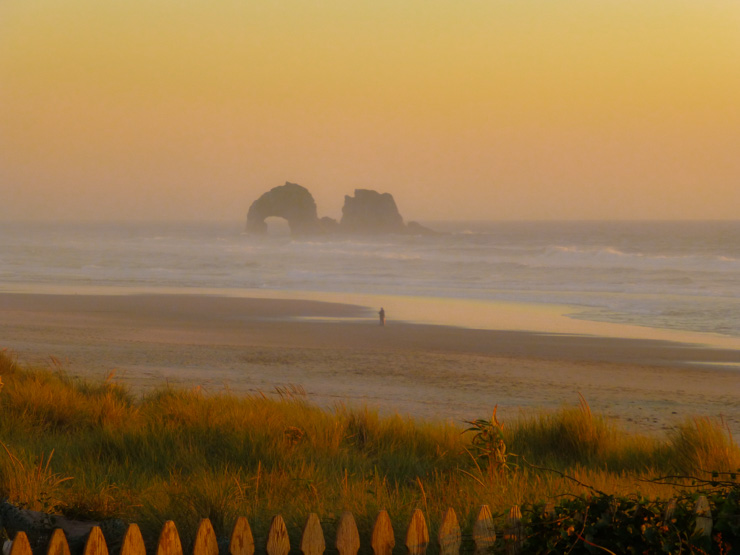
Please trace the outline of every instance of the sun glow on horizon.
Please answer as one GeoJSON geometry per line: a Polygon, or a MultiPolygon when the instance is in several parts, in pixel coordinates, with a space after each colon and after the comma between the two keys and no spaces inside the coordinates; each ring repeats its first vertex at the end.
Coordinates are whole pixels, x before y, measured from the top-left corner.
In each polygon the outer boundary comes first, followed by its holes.
{"type": "Polygon", "coordinates": [[[286,181],[299,182],[313,192],[322,215],[337,217],[344,197],[360,186],[392,193],[407,219],[736,219],[740,195],[740,5],[733,0],[636,2],[586,0],[458,3],[447,1],[289,3],[225,1],[206,5],[161,0],[101,3],[90,0],[9,0],[0,5],[0,180],[6,193],[0,216],[72,219],[120,218],[243,218],[250,203],[263,192],[286,181]]]}

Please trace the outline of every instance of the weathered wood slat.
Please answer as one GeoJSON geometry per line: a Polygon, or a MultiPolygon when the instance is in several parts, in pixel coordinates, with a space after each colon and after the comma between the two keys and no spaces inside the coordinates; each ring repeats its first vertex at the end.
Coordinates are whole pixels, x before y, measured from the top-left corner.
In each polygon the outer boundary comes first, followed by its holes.
{"type": "Polygon", "coordinates": [[[424,555],[429,543],[429,535],[427,525],[423,514],[420,509],[416,509],[413,514],[407,531],[405,544],[410,555],[424,555]]]}
{"type": "Polygon", "coordinates": [[[440,548],[440,555],[458,555],[461,544],[461,532],[458,520],[455,512],[452,508],[448,508],[444,516],[438,532],[438,541],[440,548]]]}
{"type": "MultiPolygon", "coordinates": [[[[494,548],[496,537],[492,515],[488,506],[482,505],[473,524],[472,536],[475,555],[488,554],[494,548]]],[[[454,509],[448,508],[440,525],[437,536],[441,555],[458,555],[461,547],[461,530],[454,509]]],[[[375,521],[370,544],[375,555],[392,555],[396,543],[393,528],[388,512],[381,510],[375,521]]],[[[360,548],[360,538],[355,520],[351,512],[344,512],[339,519],[335,545],[340,555],[356,555],[360,548]]],[[[405,544],[409,555],[425,555],[429,545],[429,532],[422,510],[416,509],[413,514],[406,533],[405,544]]],[[[299,548],[304,555],[323,555],[326,549],[326,542],[318,515],[312,512],[306,520],[299,548]]],[[[509,512],[504,532],[507,555],[519,555],[523,549],[524,533],[520,508],[515,505],[509,512]]],[[[256,546],[247,518],[241,517],[235,523],[229,546],[229,555],[254,555],[256,546]]],[[[276,515],[271,522],[267,540],[266,551],[268,555],[289,555],[290,543],[287,528],[281,515],[276,515]]],[[[193,555],[219,555],[219,548],[213,527],[208,519],[202,519],[193,543],[193,555]]],[[[181,542],[174,522],[167,520],[160,534],[156,555],[183,555],[181,542]]],[[[704,495],[697,499],[694,509],[696,520],[696,533],[707,537],[711,536],[713,522],[709,502],[704,495]]],[[[130,524],[122,542],[120,555],[147,555],[141,532],[137,524],[130,524]]],[[[119,555],[110,552],[100,527],[93,525],[86,540],[83,555],[119,555]]],[[[63,529],[55,529],[46,548],[46,555],[70,555],[70,548],[63,529]]],[[[33,555],[27,535],[20,530],[12,543],[8,555],[33,555]]],[[[672,524],[677,499],[671,499],[666,505],[663,517],[663,524],[672,524]]],[[[544,508],[544,515],[554,518],[554,505],[551,501],[544,508]]]]}
{"type": "Polygon", "coordinates": [[[323,555],[326,545],[324,535],[317,513],[311,513],[306,522],[303,531],[301,540],[300,549],[305,555],[323,555]]]}
{"type": "Polygon", "coordinates": [[[523,541],[523,529],[521,521],[522,517],[519,506],[515,505],[511,509],[507,518],[507,532],[505,536],[507,547],[507,555],[517,555],[521,552],[523,541]]]}
{"type": "Polygon", "coordinates": [[[253,535],[248,520],[244,517],[239,517],[236,522],[231,535],[229,547],[229,555],[253,555],[255,550],[255,545],[253,535]]]}
{"type": "Polygon", "coordinates": [[[212,525],[209,519],[202,519],[199,524],[198,530],[193,545],[193,555],[218,555],[219,552],[216,535],[212,525]]]}
{"type": "Polygon", "coordinates": [[[32,550],[27,536],[25,532],[19,531],[16,535],[13,541],[10,551],[10,555],[32,555],[32,550]]]}
{"type": "Polygon", "coordinates": [[[174,521],[166,521],[160,534],[156,551],[156,555],[183,555],[181,542],[174,521]]]}
{"type": "Polygon", "coordinates": [[[282,516],[276,515],[272,520],[269,530],[266,548],[268,555],[288,555],[290,548],[290,542],[286,526],[282,516]]]}
{"type": "Polygon", "coordinates": [[[480,507],[480,509],[473,525],[473,539],[475,547],[474,551],[476,555],[482,555],[488,553],[493,546],[496,538],[492,515],[487,504],[480,507]]]}
{"type": "Polygon", "coordinates": [[[146,551],[144,541],[138,525],[134,524],[130,524],[127,529],[122,544],[120,555],[146,555],[146,551]]]}
{"type": "Polygon", "coordinates": [[[710,536],[713,525],[712,517],[709,503],[706,497],[702,495],[697,500],[694,508],[694,512],[696,515],[696,532],[703,536],[710,536]]]}
{"type": "Polygon", "coordinates": [[[395,544],[395,538],[391,520],[386,510],[381,510],[378,514],[372,531],[371,542],[371,546],[375,555],[391,555],[395,544]]]}
{"type": "Polygon", "coordinates": [[[100,527],[94,526],[90,531],[89,535],[85,544],[83,555],[108,555],[108,548],[104,536],[100,527]]]}
{"type": "Polygon", "coordinates": [[[70,555],[70,549],[65,535],[62,529],[58,528],[53,531],[46,551],[46,555],[70,555]]]}
{"type": "Polygon", "coordinates": [[[674,497],[668,501],[663,516],[663,524],[666,525],[670,524],[673,519],[674,515],[677,505],[677,501],[674,497]]]}
{"type": "Polygon", "coordinates": [[[352,513],[345,511],[341,516],[338,524],[336,541],[335,545],[341,555],[356,555],[360,547],[360,542],[359,533],[352,513]]]}

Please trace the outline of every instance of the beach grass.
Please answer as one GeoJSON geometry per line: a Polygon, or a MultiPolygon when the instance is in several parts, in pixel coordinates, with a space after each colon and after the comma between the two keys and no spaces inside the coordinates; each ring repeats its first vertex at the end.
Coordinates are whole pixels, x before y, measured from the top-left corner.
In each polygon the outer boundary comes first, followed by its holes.
{"type": "Polygon", "coordinates": [[[670,498],[678,486],[655,482],[661,476],[681,474],[689,478],[713,471],[734,471],[740,468],[740,450],[721,421],[689,417],[664,437],[632,435],[590,409],[585,399],[577,406],[504,423],[502,435],[508,449],[504,465],[493,465],[475,450],[475,433],[448,422],[422,422],[398,415],[385,417],[370,408],[356,409],[339,405],[329,411],[308,403],[299,388],[278,390],[278,395],[210,395],[198,389],[160,388],[137,399],[112,377],[96,384],[71,377],[55,362],[48,368],[25,367],[8,351],[0,353],[0,411],[0,496],[29,509],[62,513],[74,518],[101,519],[115,517],[138,523],[147,541],[154,542],[165,520],[175,520],[185,546],[191,542],[200,518],[210,518],[219,537],[227,535],[239,515],[248,517],[256,537],[264,538],[272,516],[281,514],[290,528],[293,546],[309,512],[317,512],[329,536],[343,510],[353,511],[362,535],[366,538],[380,508],[389,511],[400,538],[414,508],[425,510],[433,534],[447,507],[454,507],[463,528],[470,525],[479,506],[487,503],[498,520],[513,506],[565,495],[583,495],[590,487],[612,494],[670,498]]]}

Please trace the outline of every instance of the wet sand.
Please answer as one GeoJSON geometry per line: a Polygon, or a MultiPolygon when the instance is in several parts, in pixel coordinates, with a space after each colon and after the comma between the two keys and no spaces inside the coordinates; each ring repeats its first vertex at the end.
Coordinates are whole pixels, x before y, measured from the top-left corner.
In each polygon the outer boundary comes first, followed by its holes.
{"type": "Polygon", "coordinates": [[[240,298],[200,295],[68,295],[0,293],[0,347],[15,351],[22,363],[53,365],[52,356],[71,374],[99,380],[111,374],[138,394],[166,384],[203,388],[207,393],[272,394],[278,388],[291,387],[304,392],[309,401],[322,406],[367,406],[384,414],[397,413],[420,419],[461,421],[489,416],[495,404],[503,420],[578,403],[580,392],[594,411],[618,420],[625,429],[649,433],[662,432],[688,417],[722,417],[736,437],[740,436],[740,350],[669,341],[513,330],[491,330],[389,321],[385,328],[378,325],[376,310],[357,305],[311,300],[268,298],[240,298]]]}

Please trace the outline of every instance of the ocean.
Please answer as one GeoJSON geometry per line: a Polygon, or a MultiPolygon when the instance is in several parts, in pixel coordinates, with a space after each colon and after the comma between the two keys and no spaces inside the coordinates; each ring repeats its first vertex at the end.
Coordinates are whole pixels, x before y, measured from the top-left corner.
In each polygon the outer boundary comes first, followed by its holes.
{"type": "Polygon", "coordinates": [[[694,222],[429,222],[424,224],[441,233],[427,236],[361,236],[292,238],[279,228],[267,237],[244,234],[244,222],[218,223],[0,223],[0,291],[42,291],[57,288],[78,292],[106,290],[141,292],[215,292],[238,295],[246,291],[291,291],[533,303],[545,305],[568,305],[570,318],[740,338],[740,221],[694,222]]]}

